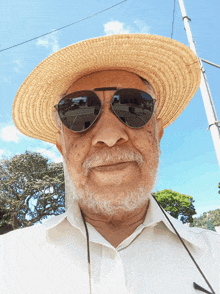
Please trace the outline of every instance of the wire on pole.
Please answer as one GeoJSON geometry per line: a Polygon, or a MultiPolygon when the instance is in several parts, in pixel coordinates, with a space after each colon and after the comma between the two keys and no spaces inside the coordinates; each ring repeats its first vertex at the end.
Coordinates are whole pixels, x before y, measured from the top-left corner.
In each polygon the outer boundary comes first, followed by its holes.
{"type": "Polygon", "coordinates": [[[201,58],[200,58],[202,61],[206,63],[216,67],[219,68],[220,68],[220,66],[209,61],[205,60],[201,58]]]}

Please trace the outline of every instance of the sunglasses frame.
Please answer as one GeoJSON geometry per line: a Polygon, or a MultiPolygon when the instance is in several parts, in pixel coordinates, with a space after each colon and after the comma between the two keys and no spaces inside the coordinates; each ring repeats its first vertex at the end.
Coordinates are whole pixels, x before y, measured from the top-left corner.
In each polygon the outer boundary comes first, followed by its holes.
{"type": "Polygon", "coordinates": [[[57,105],[54,105],[54,107],[57,111],[61,121],[63,123],[59,114],[58,107],[59,107],[59,103],[68,96],[74,93],[80,92],[87,91],[93,92],[97,97],[99,100],[101,104],[101,107],[99,112],[97,116],[90,126],[84,130],[82,131],[76,131],[72,130],[67,127],[70,130],[76,133],[83,133],[88,131],[95,123],[101,115],[102,111],[102,105],[106,103],[110,103],[111,105],[111,110],[113,113],[119,120],[121,122],[128,127],[134,129],[138,129],[142,128],[148,123],[151,118],[146,122],[143,126],[139,127],[132,127],[128,125],[119,118],[115,112],[112,105],[113,99],[118,90],[137,90],[143,92],[147,94],[152,98],[153,104],[153,111],[151,116],[152,118],[152,116],[154,112],[154,107],[157,100],[153,98],[152,97],[150,94],[142,90],[134,88],[126,88],[108,87],[103,87],[101,88],[95,88],[92,90],[81,90],[72,92],[66,95],[61,99],[57,105]],[[112,91],[110,90],[115,90],[115,91],[112,97],[111,102],[105,101],[103,103],[95,92],[96,91],[112,91]]]}

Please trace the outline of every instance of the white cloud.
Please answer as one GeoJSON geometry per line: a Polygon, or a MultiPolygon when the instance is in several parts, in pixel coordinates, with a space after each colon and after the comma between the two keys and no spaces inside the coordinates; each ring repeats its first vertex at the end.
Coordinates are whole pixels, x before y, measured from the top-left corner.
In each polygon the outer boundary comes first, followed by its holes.
{"type": "Polygon", "coordinates": [[[139,20],[135,20],[137,21],[134,21],[135,25],[139,28],[138,29],[137,33],[142,33],[149,34],[150,32],[150,26],[146,25],[143,21],[139,20]]]}
{"type": "Polygon", "coordinates": [[[106,35],[119,34],[138,33],[149,33],[150,31],[150,27],[140,20],[136,20],[135,22],[134,20],[134,27],[128,26],[127,27],[124,23],[117,21],[110,21],[105,24],[104,25],[104,31],[106,35]]]}
{"type": "Polygon", "coordinates": [[[54,159],[55,164],[56,163],[63,162],[63,157],[61,156],[54,159]]]}
{"type": "Polygon", "coordinates": [[[0,161],[3,157],[3,156],[7,158],[12,156],[12,152],[8,150],[5,148],[4,149],[0,149],[0,161]]]}
{"type": "Polygon", "coordinates": [[[40,153],[44,156],[46,156],[50,158],[55,158],[56,157],[55,153],[51,151],[44,148],[39,148],[35,151],[40,153]]]}
{"type": "Polygon", "coordinates": [[[42,141],[42,144],[46,146],[47,146],[47,148],[51,147],[51,148],[56,146],[52,143],[46,142],[47,141],[42,141]]]}
{"type": "Polygon", "coordinates": [[[9,142],[9,141],[13,142],[18,143],[20,138],[22,137],[20,136],[24,136],[15,126],[11,125],[12,126],[7,126],[2,128],[1,133],[1,138],[5,141],[9,142]]]}
{"type": "Polygon", "coordinates": [[[12,62],[15,63],[19,66],[23,65],[21,64],[21,60],[16,60],[12,62]]]}
{"type": "Polygon", "coordinates": [[[62,156],[58,157],[57,156],[54,152],[53,152],[44,148],[39,148],[35,151],[41,154],[43,156],[45,156],[52,160],[53,162],[58,163],[63,161],[62,156]]]}
{"type": "Polygon", "coordinates": [[[104,30],[106,34],[106,35],[119,34],[124,34],[129,33],[129,30],[124,28],[124,24],[118,21],[111,21],[105,24],[104,25],[104,30]]]}
{"type": "Polygon", "coordinates": [[[46,49],[50,49],[51,51],[51,53],[53,53],[59,50],[60,48],[59,49],[58,37],[56,33],[53,33],[45,37],[39,39],[36,44],[38,46],[42,46],[46,48],[46,49]]]}
{"type": "Polygon", "coordinates": [[[20,69],[22,68],[22,61],[20,60],[16,60],[12,62],[14,63],[18,66],[15,67],[15,71],[18,73],[20,73],[20,69]]]}
{"type": "MultiPolygon", "coordinates": [[[[11,84],[12,83],[10,78],[4,77],[3,78],[3,82],[5,83],[10,83],[11,84]]],[[[1,82],[2,84],[2,81],[0,81],[1,82]]]]}

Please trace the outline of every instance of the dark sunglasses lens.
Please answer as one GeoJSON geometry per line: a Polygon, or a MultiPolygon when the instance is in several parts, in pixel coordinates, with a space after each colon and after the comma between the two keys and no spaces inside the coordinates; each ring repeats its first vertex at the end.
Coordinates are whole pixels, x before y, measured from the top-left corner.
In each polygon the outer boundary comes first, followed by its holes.
{"type": "Polygon", "coordinates": [[[143,127],[150,119],[153,113],[154,109],[154,101],[150,95],[140,90],[134,89],[121,89],[116,92],[113,98],[112,103],[112,108],[114,112],[120,120],[130,127],[137,128],[143,127]]]}
{"type": "Polygon", "coordinates": [[[80,91],[69,94],[65,97],[59,102],[58,107],[58,112],[61,120],[64,125],[69,129],[76,132],[80,132],[85,130],[89,128],[93,124],[97,118],[100,112],[101,107],[101,103],[99,99],[95,93],[91,91],[80,91]]]}

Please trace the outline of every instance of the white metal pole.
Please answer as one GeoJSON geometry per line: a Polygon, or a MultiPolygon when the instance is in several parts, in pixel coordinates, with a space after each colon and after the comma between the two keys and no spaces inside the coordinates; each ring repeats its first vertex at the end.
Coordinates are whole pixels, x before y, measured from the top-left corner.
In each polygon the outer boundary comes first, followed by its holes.
{"type": "Polygon", "coordinates": [[[196,54],[199,60],[201,69],[201,81],[200,88],[203,100],[206,113],[208,121],[209,127],[212,137],[216,154],[219,166],[220,168],[220,130],[219,123],[210,91],[205,73],[201,59],[198,56],[195,45],[190,28],[189,23],[189,19],[186,13],[184,5],[183,0],[179,0],[179,3],[184,23],[186,31],[187,36],[191,50],[196,54]]]}

